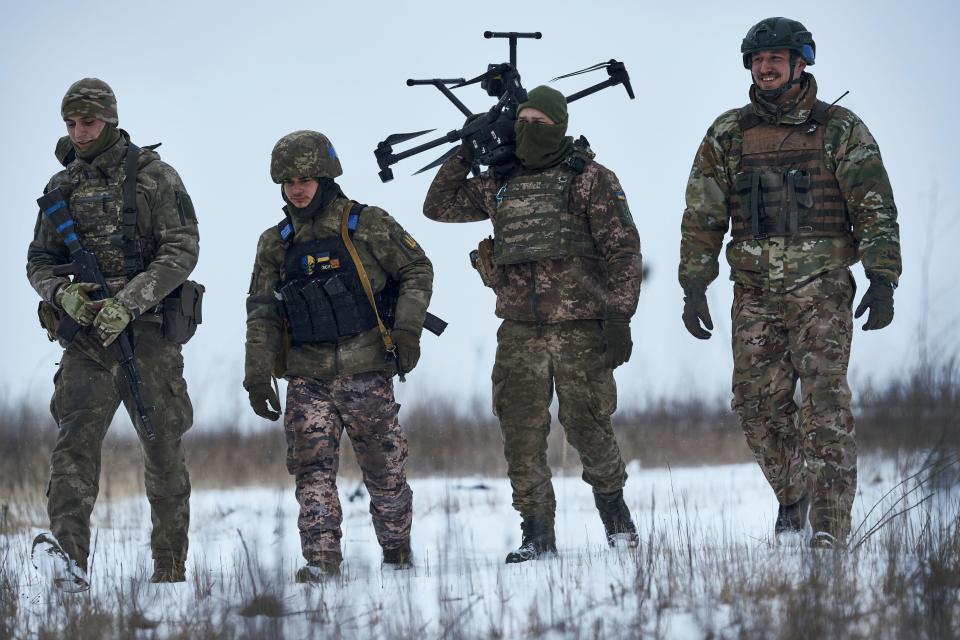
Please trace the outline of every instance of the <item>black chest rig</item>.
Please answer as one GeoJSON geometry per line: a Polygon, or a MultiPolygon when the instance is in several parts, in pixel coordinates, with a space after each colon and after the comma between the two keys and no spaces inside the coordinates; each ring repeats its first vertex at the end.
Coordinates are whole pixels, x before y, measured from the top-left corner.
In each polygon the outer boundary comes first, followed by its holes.
{"type": "MultiPolygon", "coordinates": [[[[294,231],[292,220],[285,218],[277,227],[285,248],[283,282],[276,292],[281,300],[294,344],[328,342],[356,335],[377,327],[377,318],[365,293],[356,267],[342,239],[337,235],[305,242],[291,242],[294,231]]],[[[364,204],[354,204],[348,215],[348,229],[351,236],[356,229],[364,204]]]]}

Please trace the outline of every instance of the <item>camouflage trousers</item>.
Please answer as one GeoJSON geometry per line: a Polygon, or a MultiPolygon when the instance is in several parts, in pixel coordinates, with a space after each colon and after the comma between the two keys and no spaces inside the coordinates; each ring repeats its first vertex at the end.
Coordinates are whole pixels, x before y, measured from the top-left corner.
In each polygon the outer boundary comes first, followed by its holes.
{"type": "Polygon", "coordinates": [[[52,531],[66,552],[85,568],[90,548],[90,518],[99,490],[102,441],[121,401],[132,420],[140,440],[145,464],[144,481],[152,518],[151,550],[154,558],[185,562],[188,544],[190,482],[180,436],[192,426],[193,410],[183,375],[181,348],[161,336],[159,324],[137,321],[133,330],[133,347],[142,382],[141,391],[157,436],[152,443],[143,432],[123,374],[119,367],[85,329],[66,349],[54,379],[55,387],[50,410],[60,429],[51,460],[51,474],[48,489],[48,512],[52,531]]]}
{"type": "Polygon", "coordinates": [[[300,506],[298,524],[304,558],[309,562],[340,555],[342,513],[337,491],[336,478],[339,465],[339,448],[342,431],[346,428],[370,498],[370,511],[378,541],[384,550],[409,545],[412,519],[412,492],[405,477],[405,465],[408,452],[407,443],[398,421],[399,404],[395,403],[392,378],[380,371],[338,377],[331,381],[294,377],[289,380],[284,421],[287,449],[287,469],[295,477],[296,496],[300,506]]]}
{"type": "Polygon", "coordinates": [[[857,478],[857,454],[847,375],[853,327],[851,310],[854,293],[853,279],[847,269],[833,270],[787,293],[772,293],[736,284],[732,314],[734,371],[732,408],[737,412],[748,443],[781,505],[790,505],[809,493],[811,497],[810,519],[812,526],[844,540],[848,534],[857,478]],[[793,395],[799,378],[802,399],[799,411],[793,395]]]}
{"type": "Polygon", "coordinates": [[[545,325],[505,320],[498,330],[498,344],[492,377],[494,414],[499,418],[508,470],[513,492],[513,506],[524,517],[546,518],[551,523],[557,506],[547,459],[547,439],[551,425],[550,406],[555,386],[559,403],[559,419],[569,442],[578,452],[583,466],[582,478],[598,492],[611,492],[623,488],[627,476],[619,448],[612,429],[610,417],[616,408],[616,387],[612,370],[605,366],[601,323],[595,320],[571,321],[545,325]]]}

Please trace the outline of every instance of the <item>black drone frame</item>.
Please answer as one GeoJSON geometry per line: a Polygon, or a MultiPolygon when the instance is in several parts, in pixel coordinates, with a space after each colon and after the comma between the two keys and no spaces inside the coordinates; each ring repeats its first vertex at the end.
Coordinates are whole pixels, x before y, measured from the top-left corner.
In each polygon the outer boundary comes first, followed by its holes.
{"type": "MultiPolygon", "coordinates": [[[[479,172],[479,165],[498,166],[513,163],[514,140],[513,127],[518,105],[527,100],[527,93],[522,85],[517,67],[517,39],[541,39],[542,33],[498,32],[485,31],[484,38],[504,38],[509,40],[509,62],[489,65],[486,72],[469,80],[461,78],[407,79],[406,86],[433,85],[460,111],[470,119],[462,128],[452,130],[444,135],[395,154],[392,146],[431,132],[436,129],[390,135],[378,144],[374,152],[380,169],[379,175],[382,182],[388,182],[394,178],[391,166],[402,160],[448,143],[466,142],[474,148],[475,163],[474,172],[479,172]],[[478,83],[490,96],[499,99],[486,113],[474,114],[451,90],[478,83]]],[[[635,97],[624,62],[612,59],[583,69],[556,77],[553,81],[606,68],[608,79],[565,97],[568,104],[609,87],[623,85],[630,99],[635,97]]],[[[455,153],[458,147],[454,147],[439,158],[417,171],[414,175],[438,166],[455,153]]]]}

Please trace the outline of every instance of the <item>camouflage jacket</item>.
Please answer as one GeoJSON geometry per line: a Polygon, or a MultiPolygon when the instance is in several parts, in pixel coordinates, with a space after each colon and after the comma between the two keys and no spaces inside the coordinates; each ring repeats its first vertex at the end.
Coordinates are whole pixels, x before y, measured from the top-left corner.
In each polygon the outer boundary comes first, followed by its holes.
{"type": "MultiPolygon", "coordinates": [[[[144,270],[129,281],[123,276],[105,274],[112,294],[137,316],[153,308],[178,286],[185,281],[197,263],[199,251],[199,233],[195,212],[179,175],[152,150],[140,149],[136,182],[136,195],[138,210],[137,224],[144,270]]],[[[70,280],[52,274],[53,266],[69,263],[69,251],[54,228],[38,213],[33,240],[30,244],[27,257],[27,275],[32,286],[45,301],[54,304],[56,291],[70,280]]],[[[43,192],[59,187],[73,210],[71,194],[87,181],[115,181],[121,174],[129,139],[125,134],[118,142],[89,162],[74,157],[64,169],[52,177],[43,192]]],[[[83,244],[85,221],[75,211],[78,233],[83,244]]],[[[58,159],[64,159],[58,143],[58,159]]]]}
{"type": "MultiPolygon", "coordinates": [[[[636,310],[641,282],[641,260],[639,235],[629,210],[624,193],[615,174],[597,162],[590,161],[582,173],[573,176],[570,194],[570,211],[587,217],[592,238],[602,259],[574,256],[497,266],[496,315],[501,318],[526,322],[547,323],[586,319],[631,318],[636,310]]],[[[506,180],[495,177],[488,171],[475,178],[467,178],[471,165],[459,152],[442,164],[432,183],[424,202],[424,215],[433,220],[443,222],[469,222],[495,219],[497,208],[497,193],[506,180]]]]}
{"type": "MultiPolygon", "coordinates": [[[[331,343],[309,343],[289,346],[282,305],[274,293],[282,281],[286,251],[276,226],[272,226],[260,235],[247,300],[246,357],[244,387],[269,381],[273,370],[283,377],[306,377],[327,380],[340,376],[372,371],[396,372],[392,357],[385,351],[378,328],[331,343]]],[[[352,238],[375,295],[381,291],[389,279],[399,283],[399,297],[396,306],[394,328],[407,330],[420,335],[432,292],[433,271],[431,263],[421,248],[392,217],[378,207],[370,206],[363,209],[352,238]]],[[[338,195],[324,210],[300,220],[294,208],[288,207],[294,227],[293,243],[340,236],[341,215],[350,204],[348,199],[338,195]]]]}
{"type": "MultiPolygon", "coordinates": [[[[733,281],[749,286],[780,292],[789,291],[828,271],[862,262],[868,275],[881,275],[896,285],[901,271],[899,229],[892,191],[876,142],[863,122],[851,111],[835,105],[824,135],[824,161],[837,178],[852,226],[850,237],[791,238],[786,236],[730,241],[726,251],[733,281]]],[[[718,275],[718,256],[730,223],[729,207],[735,176],[739,171],[743,134],[739,122],[739,108],[722,113],[712,124],[698,149],[686,188],[686,208],[682,219],[679,276],[681,286],[710,284],[718,275]]],[[[817,85],[812,75],[804,74],[807,79],[801,92],[791,105],[779,110],[758,100],[751,88],[751,103],[754,113],[770,124],[797,125],[807,122],[817,95],[817,85]]]]}

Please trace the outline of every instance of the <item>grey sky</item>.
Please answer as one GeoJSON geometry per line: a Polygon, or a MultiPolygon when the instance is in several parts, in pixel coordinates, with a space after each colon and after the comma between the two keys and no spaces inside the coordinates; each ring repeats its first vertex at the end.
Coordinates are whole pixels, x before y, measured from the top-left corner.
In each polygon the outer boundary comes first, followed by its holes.
{"type": "MultiPolygon", "coordinates": [[[[621,407],[635,406],[662,395],[727,397],[730,377],[729,306],[733,295],[726,264],[708,293],[718,332],[706,344],[689,337],[679,320],[682,304],[676,273],[685,181],[698,143],[717,114],[745,103],[750,76],[741,66],[739,44],[748,27],[771,12],[790,12],[786,5],[747,6],[727,3],[549,2],[452,4],[448,2],[262,3],[166,2],[6,3],[0,9],[0,81],[5,97],[0,106],[8,150],[0,174],[0,204],[8,221],[1,261],[7,285],[0,325],[7,355],[0,367],[4,395],[47,401],[60,348],[47,342],[36,322],[36,296],[24,276],[24,259],[36,217],[35,199],[58,166],[52,148],[64,130],[58,108],[68,84],[85,75],[104,78],[117,93],[121,126],[141,145],[162,141],[161,156],[179,171],[194,201],[201,224],[201,258],[194,277],[208,286],[203,327],[186,349],[187,376],[200,420],[226,414],[253,425],[241,386],[245,295],[258,234],[280,218],[280,193],[267,174],[270,149],[281,135],[303,127],[323,131],[334,141],[346,172],[339,182],[350,197],[386,208],[425,247],[437,270],[432,311],[452,323],[442,338],[425,335],[422,363],[398,393],[408,403],[442,395],[467,407],[477,397],[485,411],[498,322],[493,315],[493,296],[468,266],[467,254],[490,230],[490,224],[440,225],[421,216],[422,201],[432,175],[409,176],[444,149],[397,164],[393,183],[380,184],[372,149],[386,134],[435,127],[442,132],[458,127],[463,117],[431,87],[405,87],[407,77],[470,77],[507,58],[507,42],[482,39],[483,30],[542,31],[544,39],[519,43],[519,66],[527,89],[558,75],[612,58],[625,61],[639,99],[630,102],[620,87],[571,104],[570,133],[587,135],[600,161],[619,175],[641,234],[644,257],[652,269],[633,323],[635,347],[632,361],[617,371],[621,407]]],[[[841,103],[861,116],[879,142],[900,209],[904,265],[894,325],[879,333],[856,332],[851,372],[855,389],[865,381],[895,375],[916,360],[918,326],[925,313],[937,352],[955,352],[958,343],[950,329],[960,318],[954,249],[960,226],[956,59],[955,30],[960,18],[956,3],[810,2],[789,15],[813,30],[819,62],[811,69],[827,102],[850,90],[841,103]],[[923,259],[929,263],[929,302],[923,303],[923,259]]],[[[555,86],[568,94],[606,77],[601,73],[559,81],[555,86]]],[[[457,93],[476,112],[493,102],[475,87],[457,93]]],[[[860,266],[854,269],[862,291],[865,280],[860,266]]]]}

